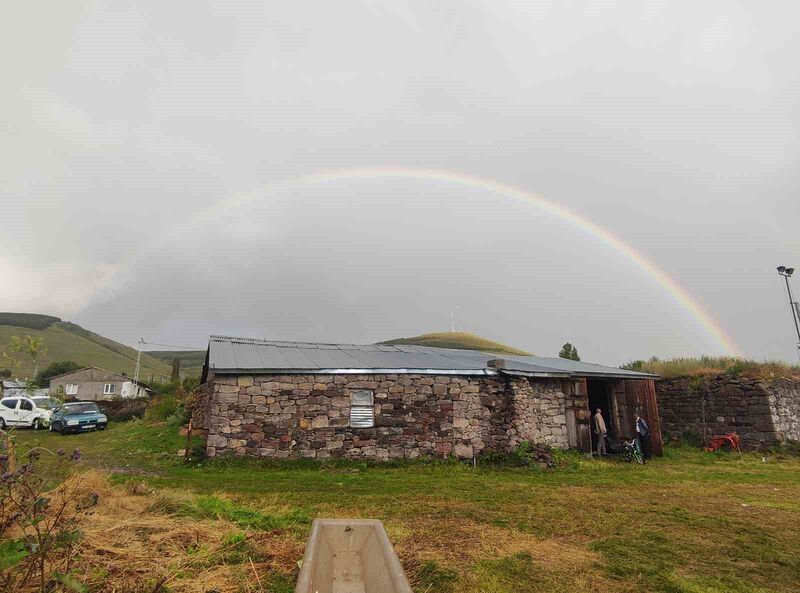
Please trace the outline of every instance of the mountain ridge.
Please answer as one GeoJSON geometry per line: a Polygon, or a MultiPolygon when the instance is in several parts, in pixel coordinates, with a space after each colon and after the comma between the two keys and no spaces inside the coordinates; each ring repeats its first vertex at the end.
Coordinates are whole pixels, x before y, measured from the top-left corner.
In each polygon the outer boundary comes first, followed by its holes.
{"type": "MultiPolygon", "coordinates": [[[[43,339],[47,352],[39,358],[38,367],[40,371],[53,362],[70,360],[82,366],[96,366],[118,373],[124,373],[132,377],[135,372],[137,350],[55,316],[27,313],[0,312],[0,347],[8,344],[12,336],[20,336],[29,335],[43,339]]],[[[168,379],[170,375],[170,365],[142,351],[140,376],[143,381],[168,379]]],[[[30,357],[17,352],[14,357],[21,363],[19,367],[10,369],[15,377],[24,378],[33,378],[34,364],[30,357]]]]}
{"type": "MultiPolygon", "coordinates": [[[[84,366],[97,366],[108,370],[134,376],[137,351],[133,348],[86,329],[79,325],[55,316],[29,313],[0,312],[0,347],[8,343],[11,337],[29,335],[43,338],[45,347],[49,351],[39,359],[39,369],[43,370],[51,362],[70,360],[84,366]]],[[[377,343],[384,345],[414,345],[482,351],[501,354],[529,355],[528,352],[467,332],[434,332],[411,337],[390,339],[377,343]]],[[[175,357],[181,360],[181,376],[192,376],[200,374],[205,357],[205,349],[187,351],[142,351],[140,377],[145,381],[156,379],[165,380],[170,377],[172,361],[175,357]]],[[[16,377],[32,377],[34,365],[29,357],[19,353],[15,356],[22,364],[12,371],[16,377]]]]}

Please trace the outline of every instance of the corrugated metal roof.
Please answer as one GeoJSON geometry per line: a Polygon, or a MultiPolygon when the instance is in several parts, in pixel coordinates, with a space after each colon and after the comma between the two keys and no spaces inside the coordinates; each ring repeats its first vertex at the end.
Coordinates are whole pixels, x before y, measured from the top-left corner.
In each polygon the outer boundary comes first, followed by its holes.
{"type": "Polygon", "coordinates": [[[558,358],[510,355],[469,350],[463,350],[410,345],[366,345],[276,341],[220,336],[211,336],[209,342],[208,369],[216,374],[276,373],[407,373],[494,375],[499,373],[560,377],[652,378],[654,375],[595,364],[558,358]]]}

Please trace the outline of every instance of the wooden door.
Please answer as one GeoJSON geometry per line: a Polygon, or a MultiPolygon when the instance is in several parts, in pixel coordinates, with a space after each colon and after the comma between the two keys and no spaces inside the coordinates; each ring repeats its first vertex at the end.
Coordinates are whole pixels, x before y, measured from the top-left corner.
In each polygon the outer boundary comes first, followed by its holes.
{"type": "Polygon", "coordinates": [[[633,439],[633,433],[632,418],[627,401],[625,382],[622,380],[612,381],[609,387],[610,391],[610,424],[609,428],[614,438],[619,439],[633,439]]]}
{"type": "Polygon", "coordinates": [[[654,454],[663,455],[663,444],[655,390],[654,381],[650,379],[629,379],[624,381],[625,393],[625,404],[627,415],[626,423],[627,429],[626,438],[632,438],[634,429],[633,424],[633,415],[638,412],[645,420],[650,428],[652,449],[654,454]]]}
{"type": "Polygon", "coordinates": [[[569,447],[588,453],[592,451],[590,416],[588,408],[588,395],[586,379],[571,379],[562,381],[562,389],[566,397],[566,415],[569,447]]]}

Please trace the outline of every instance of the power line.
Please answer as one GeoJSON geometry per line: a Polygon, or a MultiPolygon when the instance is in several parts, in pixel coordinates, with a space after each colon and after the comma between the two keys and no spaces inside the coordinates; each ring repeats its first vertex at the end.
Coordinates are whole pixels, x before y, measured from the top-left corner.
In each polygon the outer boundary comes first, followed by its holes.
{"type": "Polygon", "coordinates": [[[152,345],[186,350],[193,350],[197,351],[202,349],[195,347],[189,347],[156,343],[143,341],[142,343],[148,345],[152,345]]]}

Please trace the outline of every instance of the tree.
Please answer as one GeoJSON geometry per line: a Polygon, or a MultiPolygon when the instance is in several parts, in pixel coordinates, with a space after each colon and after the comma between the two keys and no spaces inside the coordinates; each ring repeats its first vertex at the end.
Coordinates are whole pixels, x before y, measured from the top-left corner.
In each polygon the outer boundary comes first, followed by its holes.
{"type": "Polygon", "coordinates": [[[8,349],[12,352],[23,352],[30,357],[34,365],[33,377],[35,378],[38,372],[38,358],[47,354],[47,349],[44,345],[44,339],[40,337],[36,337],[26,334],[22,339],[17,336],[12,336],[9,342],[8,349]]]}
{"type": "Polygon", "coordinates": [[[5,367],[3,370],[3,377],[6,378],[11,377],[13,370],[19,367],[21,363],[14,355],[15,352],[12,347],[11,343],[0,347],[0,362],[5,367]]]}
{"type": "Polygon", "coordinates": [[[175,382],[179,380],[180,371],[181,363],[180,358],[176,357],[172,360],[171,381],[175,382]]]}
{"type": "Polygon", "coordinates": [[[73,361],[58,361],[52,363],[45,368],[35,379],[36,384],[40,387],[48,387],[50,378],[63,374],[78,370],[82,368],[81,366],[73,361]]]}
{"type": "Polygon", "coordinates": [[[578,353],[577,348],[568,342],[563,345],[563,346],[558,356],[561,358],[573,360],[580,361],[580,357],[578,353]]]}

